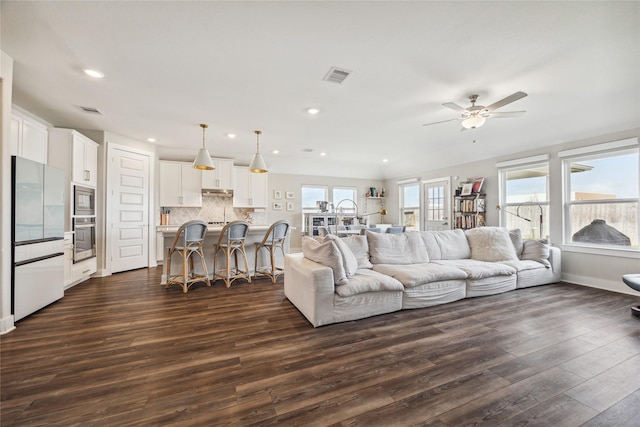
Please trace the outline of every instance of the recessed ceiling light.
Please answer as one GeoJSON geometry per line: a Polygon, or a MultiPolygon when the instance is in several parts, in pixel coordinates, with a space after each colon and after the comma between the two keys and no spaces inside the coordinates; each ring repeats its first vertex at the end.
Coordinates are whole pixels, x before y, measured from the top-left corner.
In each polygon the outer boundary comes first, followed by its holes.
{"type": "Polygon", "coordinates": [[[275,154],[279,154],[280,151],[278,150],[273,150],[272,153],[275,154]]]}
{"type": "Polygon", "coordinates": [[[318,114],[320,110],[317,108],[310,108],[306,110],[308,111],[307,112],[312,115],[318,114]]]}
{"type": "Polygon", "coordinates": [[[321,151],[320,156],[325,156],[328,154],[326,152],[322,152],[321,151]]]}
{"type": "Polygon", "coordinates": [[[152,143],[155,142],[156,142],[156,138],[150,137],[146,139],[148,140],[147,141],[152,143]]]}
{"type": "Polygon", "coordinates": [[[227,137],[231,139],[236,138],[237,135],[233,133],[229,133],[225,135],[227,136],[227,137]]]}
{"type": "Polygon", "coordinates": [[[382,162],[387,163],[388,161],[388,159],[386,158],[382,160],[382,162]]]}
{"type": "Polygon", "coordinates": [[[97,70],[91,69],[84,69],[85,74],[86,74],[91,77],[96,78],[103,78],[105,74],[97,70]]]}

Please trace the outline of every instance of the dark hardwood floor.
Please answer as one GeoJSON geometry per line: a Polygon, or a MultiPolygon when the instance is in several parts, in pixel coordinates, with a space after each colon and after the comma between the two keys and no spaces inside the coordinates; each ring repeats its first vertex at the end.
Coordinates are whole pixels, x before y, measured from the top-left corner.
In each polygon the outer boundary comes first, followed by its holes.
{"type": "Polygon", "coordinates": [[[159,285],[161,268],[131,271],[89,281],[68,290],[63,299],[17,323],[17,330],[1,337],[1,426],[212,426],[223,425],[362,426],[456,426],[473,425],[504,426],[640,426],[640,319],[630,316],[629,306],[640,303],[640,298],[567,284],[536,287],[423,309],[411,310],[314,329],[284,296],[281,278],[275,286],[267,280],[233,284],[229,290],[219,281],[211,288],[197,284],[185,295],[177,286],[166,290],[159,285]]]}

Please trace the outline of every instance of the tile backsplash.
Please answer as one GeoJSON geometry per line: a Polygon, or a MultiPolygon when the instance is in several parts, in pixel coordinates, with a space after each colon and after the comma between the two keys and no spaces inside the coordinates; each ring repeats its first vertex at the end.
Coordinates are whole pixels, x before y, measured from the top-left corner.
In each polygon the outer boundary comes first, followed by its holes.
{"type": "Polygon", "coordinates": [[[169,225],[180,225],[187,221],[195,219],[201,219],[208,222],[215,222],[239,220],[247,220],[253,224],[267,224],[266,210],[246,208],[234,208],[232,202],[232,198],[227,196],[208,196],[203,198],[203,203],[202,207],[170,207],[169,225]]]}

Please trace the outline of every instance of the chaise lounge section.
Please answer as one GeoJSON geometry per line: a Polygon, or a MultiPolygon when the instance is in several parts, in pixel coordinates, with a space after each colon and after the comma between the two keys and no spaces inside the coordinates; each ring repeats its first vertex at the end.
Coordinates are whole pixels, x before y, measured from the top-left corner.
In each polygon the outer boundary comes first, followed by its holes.
{"type": "Polygon", "coordinates": [[[284,293],[314,327],[358,319],[405,309],[417,309],[455,301],[465,298],[496,294],[520,288],[559,282],[561,251],[542,240],[523,240],[519,230],[509,230],[497,227],[484,227],[464,232],[460,230],[413,232],[395,234],[368,233],[364,236],[340,238],[330,234],[321,241],[303,237],[303,252],[285,255],[284,293]]]}

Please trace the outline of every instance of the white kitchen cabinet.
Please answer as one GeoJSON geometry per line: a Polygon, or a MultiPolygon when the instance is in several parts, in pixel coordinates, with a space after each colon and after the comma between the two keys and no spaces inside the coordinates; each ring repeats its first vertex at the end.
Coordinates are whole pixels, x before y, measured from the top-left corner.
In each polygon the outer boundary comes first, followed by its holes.
{"type": "Polygon", "coordinates": [[[72,285],[73,281],[73,254],[74,250],[73,237],[73,232],[65,232],[64,235],[64,288],[66,289],[72,285]]]}
{"type": "Polygon", "coordinates": [[[220,159],[212,158],[215,168],[214,170],[202,170],[202,189],[234,189],[233,174],[233,159],[220,159]]]}
{"type": "Polygon", "coordinates": [[[268,187],[267,174],[261,173],[254,173],[250,172],[248,167],[234,167],[235,180],[233,202],[233,207],[243,207],[266,208],[267,204],[267,197],[268,187]]]}
{"type": "Polygon", "coordinates": [[[159,202],[162,207],[202,207],[202,186],[201,171],[192,167],[192,163],[168,161],[159,161],[159,202]]]}
{"type": "Polygon", "coordinates": [[[10,147],[11,155],[19,156],[45,164],[47,163],[48,139],[48,130],[47,126],[32,119],[16,111],[12,111],[11,116],[11,134],[10,147]]]}
{"type": "Polygon", "coordinates": [[[89,138],[75,130],[71,129],[55,128],[49,128],[49,142],[50,148],[48,156],[49,164],[67,171],[68,179],[74,183],[92,187],[96,187],[97,183],[97,162],[98,144],[89,138]]]}
{"type": "Polygon", "coordinates": [[[72,269],[72,281],[71,286],[75,285],[89,279],[91,275],[97,271],[97,258],[93,257],[73,264],[72,269]]]}

